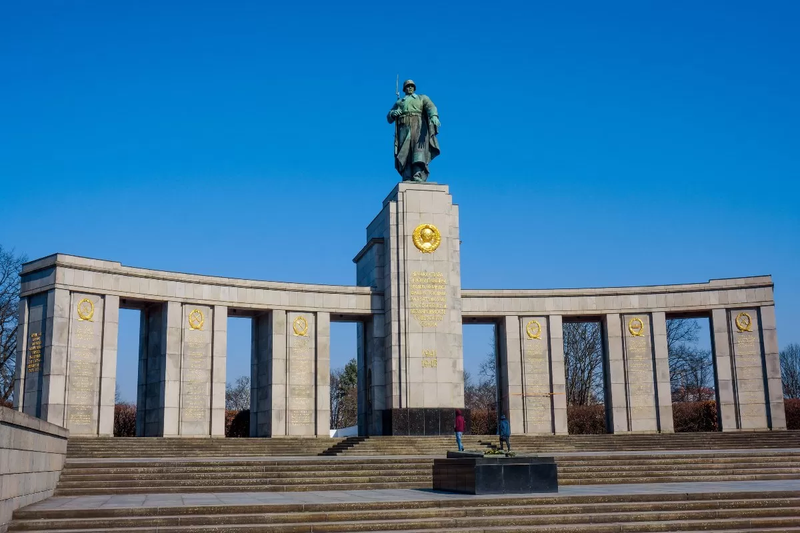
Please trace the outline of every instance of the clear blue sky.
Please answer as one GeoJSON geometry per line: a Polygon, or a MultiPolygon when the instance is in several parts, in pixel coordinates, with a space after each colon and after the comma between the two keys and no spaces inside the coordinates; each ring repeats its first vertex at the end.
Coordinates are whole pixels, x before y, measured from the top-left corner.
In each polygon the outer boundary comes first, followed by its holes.
{"type": "MultiPolygon", "coordinates": [[[[0,175],[3,212],[0,243],[34,258],[58,252],[122,261],[125,265],[267,280],[352,284],[356,275],[351,259],[364,243],[365,228],[398,178],[392,166],[392,129],[384,118],[393,101],[395,76],[415,78],[420,92],[430,95],[440,110],[442,156],[432,164],[432,180],[449,184],[461,211],[463,287],[470,288],[549,288],[701,282],[712,278],[772,274],[775,281],[780,345],[800,341],[800,190],[800,35],[798,2],[418,2],[409,4],[373,2],[5,2],[0,9],[0,175]]],[[[121,340],[124,395],[132,399],[135,382],[134,327],[126,325],[121,340]]],[[[230,377],[247,373],[246,326],[232,324],[230,377]]],[[[333,364],[343,364],[354,352],[352,325],[334,331],[333,364]]],[[[468,368],[488,350],[488,330],[477,328],[465,337],[468,368]]]]}

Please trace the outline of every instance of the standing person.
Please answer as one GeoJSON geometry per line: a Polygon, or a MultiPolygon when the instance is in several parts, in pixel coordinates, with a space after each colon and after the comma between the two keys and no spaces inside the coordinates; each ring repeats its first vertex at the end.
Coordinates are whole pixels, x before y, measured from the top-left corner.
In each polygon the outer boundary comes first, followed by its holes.
{"type": "Polygon", "coordinates": [[[507,446],[509,452],[511,451],[510,442],[510,424],[505,415],[501,415],[499,425],[500,446],[500,450],[503,451],[503,443],[505,442],[507,446]]]}
{"type": "Polygon", "coordinates": [[[465,430],[465,421],[461,411],[462,410],[456,409],[455,414],[456,414],[455,419],[454,431],[455,431],[456,440],[458,447],[458,451],[464,451],[464,448],[462,444],[462,437],[465,430]]]}

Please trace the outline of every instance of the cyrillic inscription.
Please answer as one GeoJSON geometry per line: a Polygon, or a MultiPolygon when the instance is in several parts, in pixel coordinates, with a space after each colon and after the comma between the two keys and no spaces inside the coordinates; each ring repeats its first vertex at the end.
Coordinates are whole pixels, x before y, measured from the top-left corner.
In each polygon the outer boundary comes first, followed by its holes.
{"type": "Polygon", "coordinates": [[[444,317],[447,309],[446,298],[447,281],[443,273],[436,272],[414,271],[411,275],[409,290],[409,309],[411,314],[422,327],[436,327],[444,317]]]}

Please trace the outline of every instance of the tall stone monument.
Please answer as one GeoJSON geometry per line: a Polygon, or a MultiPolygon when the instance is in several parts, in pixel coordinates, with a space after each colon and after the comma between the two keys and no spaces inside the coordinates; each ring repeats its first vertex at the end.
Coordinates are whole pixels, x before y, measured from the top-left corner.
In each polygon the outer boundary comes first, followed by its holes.
{"type": "Polygon", "coordinates": [[[359,433],[364,434],[447,434],[453,431],[454,409],[464,407],[458,206],[454,205],[446,185],[405,181],[398,184],[384,201],[382,210],[367,228],[367,244],[354,259],[357,266],[357,285],[372,288],[382,295],[384,314],[375,316],[359,325],[359,433]]]}

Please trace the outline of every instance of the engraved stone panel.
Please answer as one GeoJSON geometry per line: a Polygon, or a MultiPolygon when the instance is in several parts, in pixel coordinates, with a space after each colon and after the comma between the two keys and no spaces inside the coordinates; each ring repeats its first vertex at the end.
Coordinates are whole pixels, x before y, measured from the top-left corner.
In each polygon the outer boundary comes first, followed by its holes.
{"type": "Polygon", "coordinates": [[[524,398],[523,407],[526,433],[544,433],[549,434],[553,432],[552,419],[552,393],[548,342],[549,334],[549,325],[545,316],[522,317],[520,335],[522,342],[523,374],[522,387],[524,398]]]}
{"type": "Polygon", "coordinates": [[[763,361],[760,333],[758,309],[738,309],[730,311],[730,321],[729,325],[733,341],[733,345],[735,368],[735,380],[736,400],[738,407],[741,429],[768,429],[766,406],[767,399],[764,386],[763,361]]]}
{"type": "Polygon", "coordinates": [[[96,434],[98,426],[100,381],[100,370],[104,309],[104,301],[102,296],[78,293],[73,293],[71,297],[69,358],[67,372],[67,401],[66,426],[72,434],[96,434]]]}
{"type": "Polygon", "coordinates": [[[625,346],[628,398],[630,417],[631,431],[658,431],[656,407],[656,392],[653,367],[653,355],[651,337],[651,322],[650,315],[646,313],[632,315],[623,315],[623,335],[625,346]]]}
{"type": "Polygon", "coordinates": [[[42,408],[42,397],[44,361],[44,343],[47,331],[46,325],[47,303],[47,293],[35,295],[29,298],[28,309],[28,332],[24,390],[23,413],[41,418],[42,408]]]}
{"type": "Polygon", "coordinates": [[[316,316],[312,313],[288,312],[286,321],[287,331],[287,405],[288,435],[296,435],[311,436],[315,434],[316,377],[316,316]]]}
{"type": "Polygon", "coordinates": [[[208,435],[210,431],[211,408],[210,404],[212,357],[213,323],[214,318],[212,307],[187,304],[183,306],[183,335],[181,365],[180,408],[180,435],[208,435]]]}

